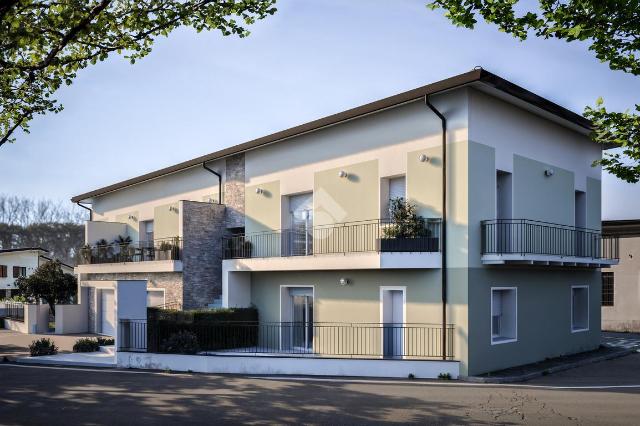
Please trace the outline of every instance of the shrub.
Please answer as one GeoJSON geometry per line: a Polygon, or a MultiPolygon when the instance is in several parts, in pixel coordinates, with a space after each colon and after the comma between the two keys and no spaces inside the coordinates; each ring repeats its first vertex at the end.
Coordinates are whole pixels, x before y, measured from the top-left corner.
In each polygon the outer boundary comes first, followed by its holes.
{"type": "Polygon", "coordinates": [[[39,356],[54,355],[58,353],[58,348],[53,342],[53,341],[47,338],[42,338],[32,342],[29,347],[30,351],[30,355],[33,357],[39,356]]]}
{"type": "Polygon", "coordinates": [[[197,338],[195,334],[189,331],[180,331],[173,334],[161,344],[161,352],[167,353],[186,354],[194,354],[198,352],[199,348],[197,338]]]}
{"type": "Polygon", "coordinates": [[[112,338],[97,337],[97,341],[99,346],[111,346],[115,344],[115,340],[112,338]]]}
{"type": "Polygon", "coordinates": [[[99,344],[97,340],[90,338],[82,338],[77,340],[73,347],[73,352],[95,352],[99,351],[99,344]]]}
{"type": "Polygon", "coordinates": [[[446,372],[448,373],[441,373],[438,375],[438,379],[445,380],[451,380],[451,376],[450,373],[446,372]]]}

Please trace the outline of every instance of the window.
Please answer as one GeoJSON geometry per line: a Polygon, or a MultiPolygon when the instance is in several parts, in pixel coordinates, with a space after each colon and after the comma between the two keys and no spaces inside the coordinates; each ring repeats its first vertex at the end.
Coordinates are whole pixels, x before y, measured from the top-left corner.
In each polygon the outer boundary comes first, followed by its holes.
{"type": "Polygon", "coordinates": [[[589,301],[589,290],[587,286],[571,286],[571,318],[572,316],[571,328],[572,332],[588,331],[589,327],[589,309],[588,305],[589,301]]]}
{"type": "Polygon", "coordinates": [[[505,288],[500,287],[491,289],[491,343],[494,344],[513,342],[517,340],[517,289],[514,287],[505,288]]]}
{"type": "Polygon", "coordinates": [[[7,266],[5,265],[0,265],[0,278],[6,278],[7,276],[7,266]]]}
{"type": "Polygon", "coordinates": [[[147,242],[153,242],[154,240],[154,221],[152,220],[148,220],[150,221],[146,221],[142,222],[141,230],[143,234],[140,236],[147,242]]]}
{"type": "Polygon", "coordinates": [[[17,278],[22,276],[26,276],[26,267],[14,266],[13,267],[13,278],[17,278]]]}
{"type": "Polygon", "coordinates": [[[614,272],[602,272],[602,306],[614,306],[614,272]]]}
{"type": "Polygon", "coordinates": [[[404,175],[392,178],[385,178],[381,180],[381,193],[382,213],[382,217],[390,217],[391,201],[398,198],[406,199],[406,180],[404,175]]]}

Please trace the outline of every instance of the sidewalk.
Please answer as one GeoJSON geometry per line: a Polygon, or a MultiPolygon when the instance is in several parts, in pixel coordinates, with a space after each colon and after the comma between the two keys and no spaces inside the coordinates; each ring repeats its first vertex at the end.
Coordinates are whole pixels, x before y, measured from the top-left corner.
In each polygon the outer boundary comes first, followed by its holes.
{"type": "Polygon", "coordinates": [[[59,353],[71,353],[73,346],[78,339],[84,337],[95,337],[98,335],[92,334],[58,335],[48,334],[24,334],[4,329],[0,329],[0,361],[4,360],[5,356],[10,361],[16,361],[17,358],[24,357],[29,357],[29,345],[35,340],[43,338],[48,338],[52,340],[59,349],[59,353]]]}
{"type": "Polygon", "coordinates": [[[612,347],[604,345],[593,351],[555,358],[536,363],[502,370],[476,376],[460,377],[460,380],[476,383],[512,383],[525,381],[555,373],[599,362],[618,358],[638,352],[638,347],[627,348],[619,347],[612,347]]]}

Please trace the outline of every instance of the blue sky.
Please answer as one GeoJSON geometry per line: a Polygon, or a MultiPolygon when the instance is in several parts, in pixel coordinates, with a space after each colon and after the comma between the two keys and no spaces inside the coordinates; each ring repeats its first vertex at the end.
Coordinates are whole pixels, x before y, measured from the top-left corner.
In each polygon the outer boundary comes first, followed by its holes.
{"type": "MultiPolygon", "coordinates": [[[[595,59],[585,44],[536,39],[520,42],[482,23],[473,31],[454,27],[438,12],[427,11],[424,0],[279,0],[277,14],[252,27],[252,35],[245,39],[181,30],[157,41],[153,54],[133,66],[117,55],[96,66],[82,71],[72,86],[61,89],[57,98],[66,106],[61,114],[36,117],[30,135],[18,135],[17,143],[0,147],[0,192],[66,200],[74,195],[188,159],[469,70],[478,65],[579,113],[601,95],[610,108],[627,109],[640,100],[640,79],[612,70],[595,59]]],[[[604,218],[640,218],[640,185],[624,185],[611,178],[604,178],[604,218]]]]}

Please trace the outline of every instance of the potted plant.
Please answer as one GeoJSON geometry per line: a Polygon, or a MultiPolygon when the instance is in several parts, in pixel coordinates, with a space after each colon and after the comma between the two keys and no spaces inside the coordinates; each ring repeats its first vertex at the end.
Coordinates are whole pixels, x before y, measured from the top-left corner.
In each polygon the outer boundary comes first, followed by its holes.
{"type": "Polygon", "coordinates": [[[382,238],[377,240],[377,250],[381,252],[417,252],[432,251],[437,245],[437,239],[431,238],[431,231],[427,226],[424,218],[418,216],[416,206],[402,198],[396,198],[391,200],[390,213],[390,222],[382,228],[382,238]]]}
{"type": "Polygon", "coordinates": [[[130,243],[131,245],[132,239],[128,236],[124,237],[120,235],[114,240],[114,244],[120,249],[118,254],[121,261],[125,262],[130,261],[132,256],[133,252],[130,248],[130,243]]]}
{"type": "Polygon", "coordinates": [[[97,252],[97,256],[99,260],[104,262],[105,261],[111,257],[113,250],[109,243],[105,239],[101,239],[96,242],[97,252]]]}
{"type": "Polygon", "coordinates": [[[174,237],[174,238],[160,242],[158,246],[155,251],[155,260],[176,260],[179,258],[180,242],[179,237],[174,237]]]}

